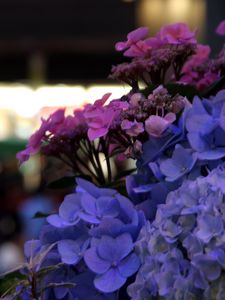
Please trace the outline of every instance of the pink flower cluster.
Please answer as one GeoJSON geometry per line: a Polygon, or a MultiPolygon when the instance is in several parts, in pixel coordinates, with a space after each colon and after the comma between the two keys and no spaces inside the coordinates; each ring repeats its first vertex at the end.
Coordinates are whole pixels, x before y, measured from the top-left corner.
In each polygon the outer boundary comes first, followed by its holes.
{"type": "MultiPolygon", "coordinates": [[[[192,85],[196,87],[200,91],[208,88],[213,82],[221,77],[225,68],[225,56],[224,51],[215,59],[210,59],[210,47],[207,45],[198,44],[196,38],[196,31],[191,31],[185,23],[178,23],[163,26],[157,34],[153,37],[148,38],[148,28],[142,26],[128,34],[126,41],[117,43],[115,47],[117,51],[124,51],[124,55],[132,58],[131,62],[112,67],[111,78],[128,83],[135,90],[137,90],[140,82],[144,83],[148,86],[150,84],[159,85],[174,82],[192,85]]],[[[225,35],[225,21],[222,21],[215,31],[220,35],[225,35]]]]}
{"type": "Polygon", "coordinates": [[[125,49],[124,55],[130,57],[139,57],[147,55],[151,49],[156,48],[163,45],[169,44],[173,45],[177,45],[186,43],[191,44],[197,44],[196,37],[196,32],[190,31],[187,25],[183,23],[172,24],[163,26],[157,35],[153,37],[145,39],[147,36],[149,31],[147,27],[141,27],[131,32],[127,36],[127,40],[123,42],[119,42],[115,45],[116,51],[124,51],[125,49]]]}
{"type": "MultiPolygon", "coordinates": [[[[144,27],[138,28],[127,35],[127,40],[116,44],[116,50],[123,51],[125,56],[131,57],[131,62],[124,63],[113,67],[111,77],[123,81],[132,87],[131,91],[120,99],[109,100],[111,94],[107,93],[100,99],[96,100],[94,104],[87,104],[83,108],[74,111],[73,115],[66,116],[63,108],[50,115],[46,120],[42,118],[40,128],[30,137],[26,149],[16,155],[21,164],[31,156],[39,152],[47,156],[53,156],[62,160],[71,167],[74,173],[89,175],[93,177],[95,181],[101,184],[106,183],[99,157],[100,153],[104,155],[107,163],[109,181],[111,180],[110,157],[116,153],[135,158],[141,153],[143,143],[152,138],[159,138],[165,135],[173,128],[172,124],[176,123],[177,116],[189,103],[187,98],[177,93],[168,93],[167,84],[175,83],[180,86],[189,84],[201,91],[208,88],[211,84],[225,75],[225,47],[215,60],[210,58],[210,46],[198,44],[196,40],[196,31],[192,31],[183,23],[164,25],[155,37],[148,37],[148,28],[144,27]],[[147,84],[147,90],[141,90],[139,86],[140,82],[147,84]]],[[[217,34],[225,35],[224,21],[217,27],[217,34]]]]}

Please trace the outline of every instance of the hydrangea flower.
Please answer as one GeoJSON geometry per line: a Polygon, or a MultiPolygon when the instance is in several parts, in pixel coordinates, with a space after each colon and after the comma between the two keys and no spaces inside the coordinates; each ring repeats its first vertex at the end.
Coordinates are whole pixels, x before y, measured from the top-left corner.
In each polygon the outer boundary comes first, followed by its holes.
{"type": "Polygon", "coordinates": [[[131,252],[133,248],[133,244],[132,239],[130,235],[125,233],[125,234],[120,235],[116,238],[112,238],[107,236],[103,236],[97,244],[86,251],[84,258],[87,265],[92,271],[98,274],[94,280],[95,287],[101,291],[106,293],[113,292],[117,290],[125,284],[127,277],[131,276],[138,270],[140,263],[139,259],[137,255],[131,252]]]}
{"type": "Polygon", "coordinates": [[[177,144],[173,153],[171,159],[167,159],[163,160],[160,164],[160,171],[166,176],[166,180],[169,181],[174,181],[180,178],[191,171],[195,164],[197,160],[197,155],[190,150],[192,149],[186,149],[181,146],[181,145],[177,144]]]}
{"type": "Polygon", "coordinates": [[[182,23],[176,23],[174,24],[166,25],[161,28],[159,34],[158,34],[160,41],[161,39],[164,43],[175,44],[189,43],[193,44],[197,43],[196,38],[196,32],[191,32],[186,24],[182,23]]]}
{"type": "Polygon", "coordinates": [[[76,225],[81,219],[95,224],[100,222],[101,218],[109,216],[115,216],[119,214],[118,202],[115,197],[116,191],[111,189],[102,189],[98,188],[94,185],[86,181],[81,179],[77,179],[78,185],[76,189],[77,193],[74,193],[66,196],[63,202],[59,208],[59,214],[55,214],[47,217],[47,221],[52,225],[61,228],[76,225]]]}
{"type": "Polygon", "coordinates": [[[147,132],[150,136],[159,137],[163,134],[163,133],[176,119],[176,115],[173,113],[168,113],[163,117],[152,115],[145,121],[145,128],[147,132]]]}
{"type": "Polygon", "coordinates": [[[187,137],[190,144],[193,150],[197,152],[198,159],[205,160],[215,160],[220,158],[225,155],[225,132],[223,129],[223,116],[218,116],[218,107],[223,108],[221,107],[225,102],[225,98],[221,99],[221,92],[213,98],[209,107],[207,102],[201,102],[199,98],[194,98],[193,105],[190,109],[187,114],[186,121],[186,127],[188,132],[187,137]],[[207,108],[210,108],[211,112],[207,111],[207,108]]]}
{"type": "Polygon", "coordinates": [[[209,294],[214,295],[211,299],[218,299],[215,297],[221,293],[224,280],[222,275],[225,268],[225,251],[224,240],[225,236],[224,193],[219,181],[210,181],[217,175],[221,174],[225,175],[223,164],[212,171],[207,177],[200,177],[193,181],[184,181],[180,188],[170,193],[167,197],[166,203],[158,206],[156,217],[152,224],[149,223],[144,226],[136,243],[136,251],[143,262],[136,277],[135,283],[128,287],[129,295],[134,299],[140,299],[145,300],[160,296],[166,299],[189,299],[186,297],[197,297],[203,296],[203,299],[210,299],[209,294]]]}

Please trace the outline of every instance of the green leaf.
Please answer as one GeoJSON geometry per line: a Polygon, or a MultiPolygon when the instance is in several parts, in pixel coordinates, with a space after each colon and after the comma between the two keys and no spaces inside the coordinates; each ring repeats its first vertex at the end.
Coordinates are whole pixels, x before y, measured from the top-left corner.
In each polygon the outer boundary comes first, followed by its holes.
{"type": "Polygon", "coordinates": [[[153,90],[157,88],[159,86],[157,85],[150,84],[148,87],[142,90],[141,91],[142,94],[146,97],[153,92],[153,90]]]}
{"type": "Polygon", "coordinates": [[[25,282],[27,282],[26,280],[26,276],[21,274],[19,271],[15,271],[10,273],[9,273],[2,278],[0,280],[0,297],[2,297],[8,295],[12,295],[16,292],[15,291],[16,286],[25,282]]]}
{"type": "Polygon", "coordinates": [[[32,218],[33,219],[45,218],[49,216],[50,215],[52,214],[49,214],[41,212],[36,212],[32,218]]]}
{"type": "Polygon", "coordinates": [[[60,283],[50,283],[45,287],[41,290],[41,294],[42,293],[49,288],[57,288],[61,287],[68,288],[73,288],[77,285],[75,283],[69,282],[64,282],[60,283]]]}
{"type": "Polygon", "coordinates": [[[77,177],[73,176],[67,176],[56,180],[49,183],[48,182],[47,188],[52,189],[59,189],[70,188],[74,186],[75,186],[75,178],[77,177]]]}
{"type": "Polygon", "coordinates": [[[38,278],[42,278],[47,275],[51,272],[52,272],[58,269],[63,265],[65,264],[62,263],[57,264],[55,265],[42,268],[37,272],[37,276],[38,278]]]}
{"type": "Polygon", "coordinates": [[[178,94],[188,98],[190,100],[192,100],[196,95],[199,96],[200,96],[200,94],[198,90],[193,86],[192,85],[180,84],[174,83],[170,83],[166,85],[165,86],[165,87],[172,96],[174,96],[178,94]]]}
{"type": "Polygon", "coordinates": [[[202,97],[205,97],[206,98],[212,95],[214,95],[222,89],[225,85],[225,76],[222,77],[218,80],[216,81],[212,84],[204,91],[202,93],[202,97]]]}

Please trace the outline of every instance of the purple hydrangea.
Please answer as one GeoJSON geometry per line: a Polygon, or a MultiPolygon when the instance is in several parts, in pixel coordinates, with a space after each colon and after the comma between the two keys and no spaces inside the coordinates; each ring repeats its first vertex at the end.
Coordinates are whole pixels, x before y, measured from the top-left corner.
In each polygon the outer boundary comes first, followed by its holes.
{"type": "Polygon", "coordinates": [[[141,267],[138,272],[134,283],[128,287],[129,295],[134,299],[147,300],[156,297],[163,297],[167,299],[199,299],[222,299],[220,295],[224,292],[225,248],[225,216],[224,212],[225,204],[225,193],[220,180],[216,181],[215,177],[219,175],[225,176],[225,171],[224,164],[215,169],[206,177],[200,177],[194,181],[185,180],[180,188],[170,193],[167,198],[166,203],[159,205],[154,222],[146,224],[142,229],[136,244],[136,252],[139,256],[142,262],[141,267]]]}
{"type": "Polygon", "coordinates": [[[96,273],[97,275],[94,280],[94,284],[96,288],[103,292],[107,293],[116,291],[124,285],[128,277],[132,275],[138,270],[140,263],[138,256],[134,253],[132,253],[133,248],[133,244],[132,237],[126,233],[114,238],[108,236],[104,236],[94,245],[86,251],[84,258],[86,263],[90,270],[96,273]]]}

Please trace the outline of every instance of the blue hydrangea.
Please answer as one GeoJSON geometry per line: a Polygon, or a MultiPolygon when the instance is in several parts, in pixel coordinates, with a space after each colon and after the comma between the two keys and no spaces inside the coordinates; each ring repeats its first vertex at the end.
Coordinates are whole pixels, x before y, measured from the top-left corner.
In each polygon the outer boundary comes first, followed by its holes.
{"type": "Polygon", "coordinates": [[[99,300],[114,300],[116,296],[116,292],[123,286],[129,277],[136,273],[140,265],[140,259],[134,252],[134,243],[138,236],[141,229],[145,223],[145,218],[143,212],[136,209],[134,204],[130,200],[111,189],[101,189],[83,179],[78,179],[75,192],[65,197],[59,209],[59,213],[48,217],[47,219],[50,224],[43,227],[40,236],[40,240],[27,242],[25,248],[25,253],[28,258],[33,250],[37,255],[44,249],[49,249],[39,266],[40,268],[53,268],[43,281],[42,285],[47,287],[45,294],[45,299],[63,299],[68,300],[77,299],[83,299],[85,294],[88,299],[99,300]],[[76,279],[79,283],[79,287],[68,287],[67,284],[76,283],[76,279]],[[87,292],[86,287],[88,286],[90,290],[87,292]],[[51,283],[56,284],[51,287],[51,283]]]}
{"type": "Polygon", "coordinates": [[[158,206],[155,220],[152,224],[148,223],[142,229],[136,244],[136,252],[139,256],[142,262],[135,281],[128,289],[129,295],[134,299],[146,300],[161,296],[164,299],[173,299],[177,300],[190,299],[223,299],[221,298],[216,298],[224,289],[225,253],[225,191],[221,184],[221,180],[215,181],[216,176],[225,176],[225,166],[221,165],[210,173],[207,177],[200,177],[194,181],[185,180],[180,188],[170,193],[166,199],[166,203],[158,206]]]}
{"type": "Polygon", "coordinates": [[[219,94],[209,101],[202,101],[196,97],[193,102],[193,104],[187,114],[186,122],[187,136],[189,142],[194,151],[196,151],[198,155],[198,159],[203,160],[215,160],[221,158],[225,156],[225,138],[224,113],[223,115],[225,100],[225,94],[223,90],[219,94]],[[218,110],[221,109],[221,112],[218,110]]]}
{"type": "Polygon", "coordinates": [[[94,280],[95,287],[101,291],[107,293],[116,291],[124,285],[128,277],[134,274],[138,270],[140,263],[138,256],[132,252],[133,248],[133,243],[132,238],[129,234],[125,233],[114,238],[107,236],[103,236],[96,244],[86,251],[84,258],[86,263],[90,270],[98,274],[94,280]]]}

